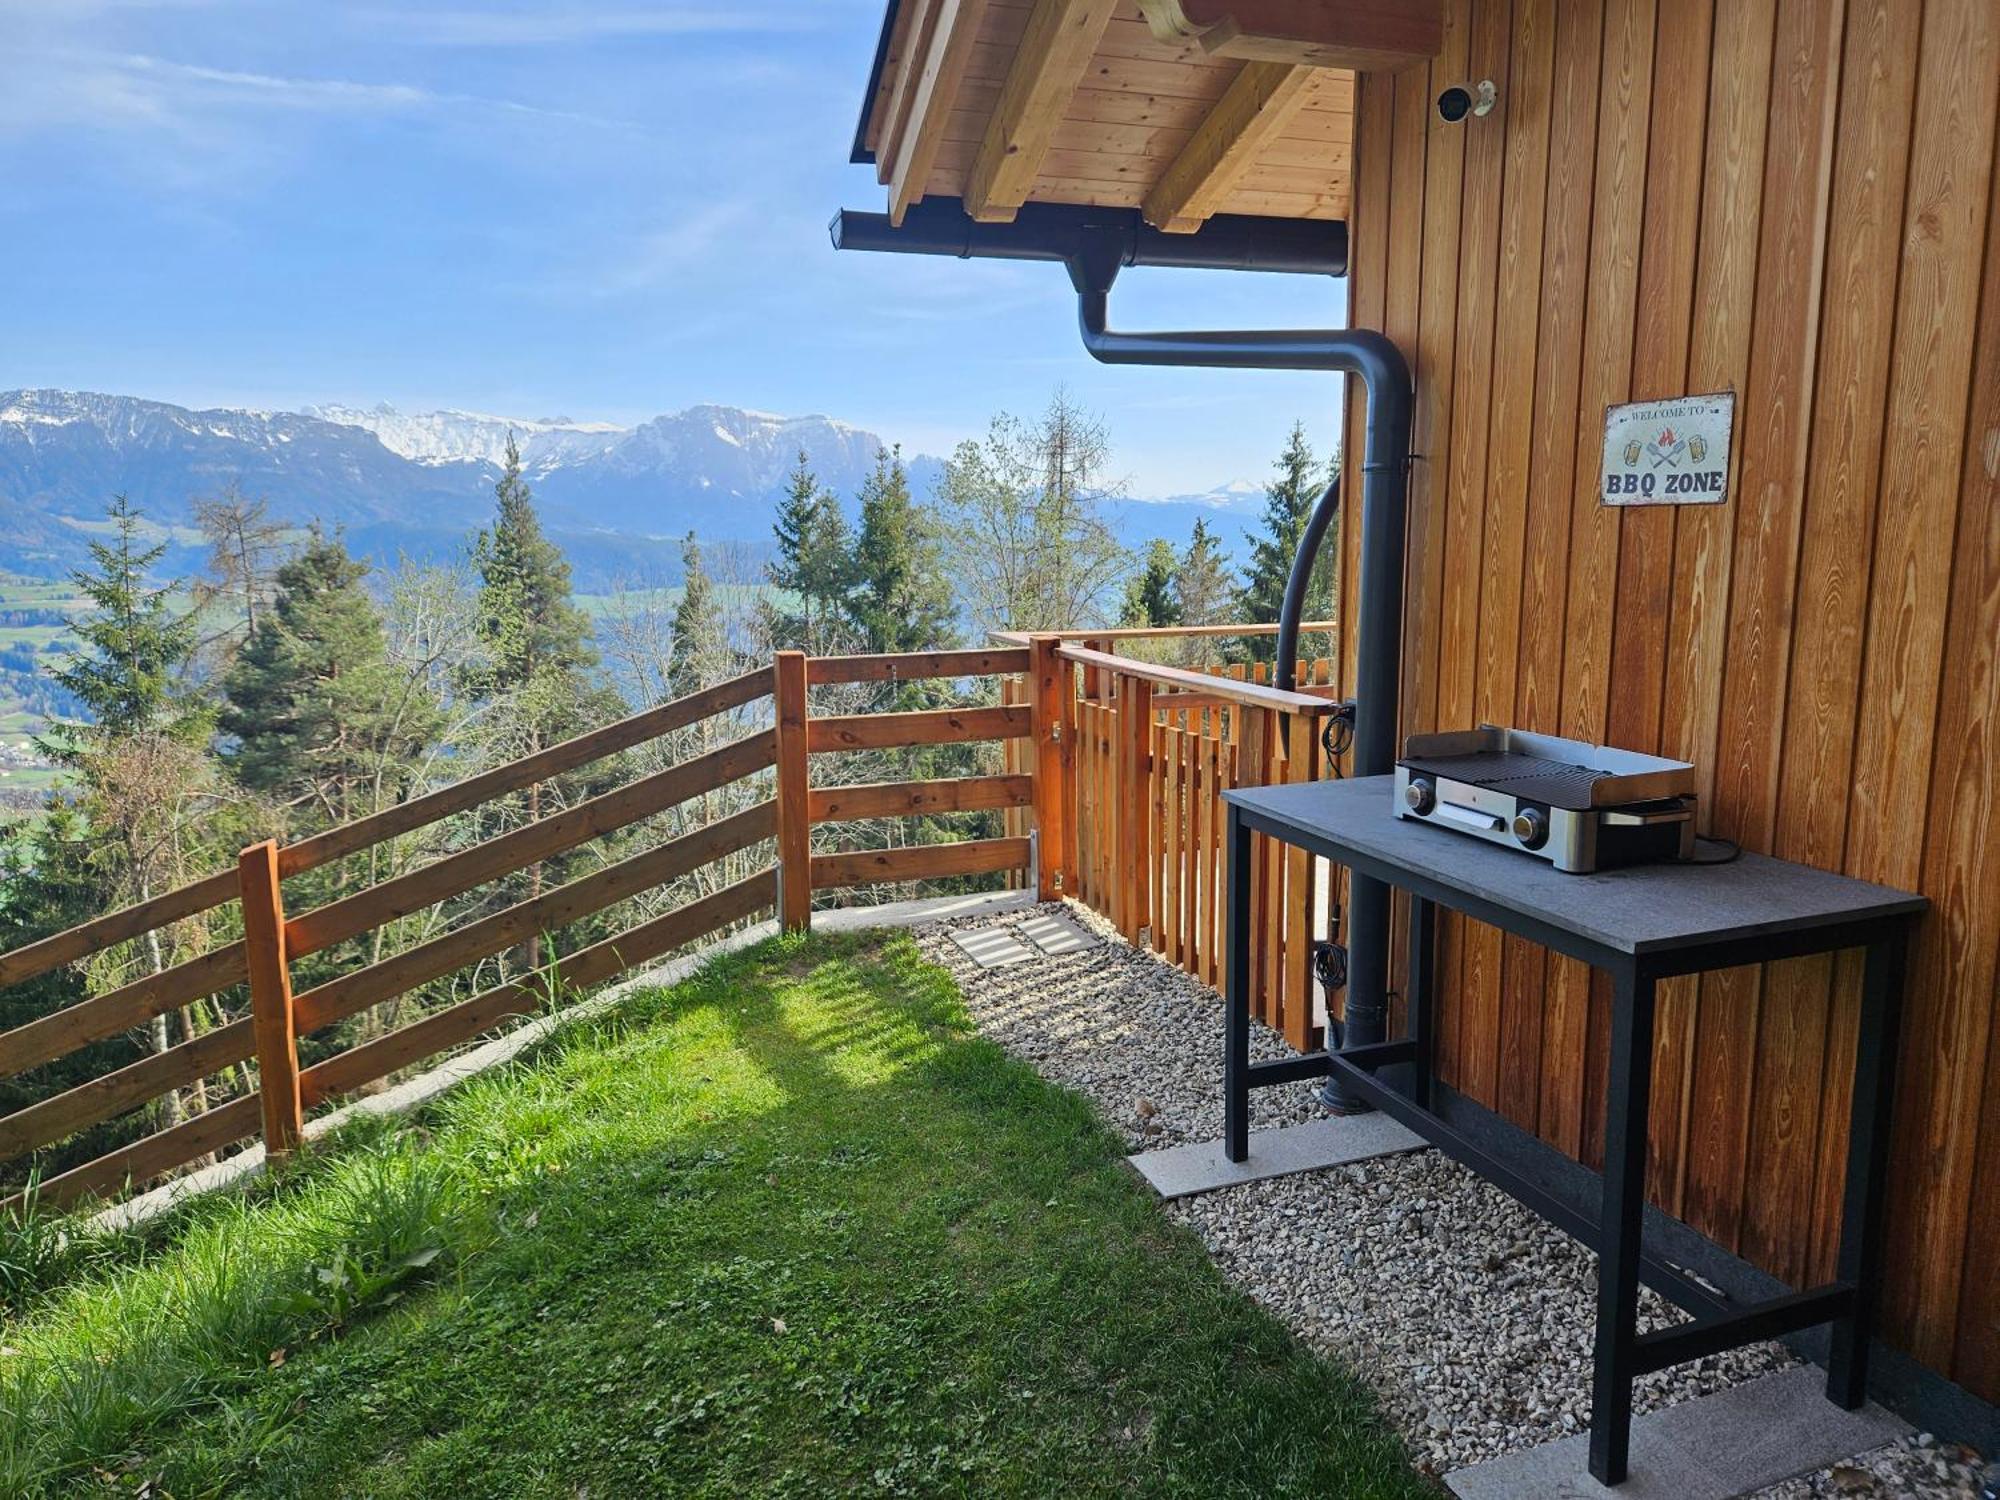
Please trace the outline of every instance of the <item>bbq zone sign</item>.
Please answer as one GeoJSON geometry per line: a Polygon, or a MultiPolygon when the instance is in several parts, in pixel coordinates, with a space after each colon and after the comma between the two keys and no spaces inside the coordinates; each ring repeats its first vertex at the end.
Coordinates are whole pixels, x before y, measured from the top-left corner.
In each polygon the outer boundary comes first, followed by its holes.
{"type": "Polygon", "coordinates": [[[1724,393],[1627,404],[1607,407],[1603,458],[1600,474],[1600,498],[1605,505],[1714,504],[1726,500],[1735,394],[1724,393]]]}

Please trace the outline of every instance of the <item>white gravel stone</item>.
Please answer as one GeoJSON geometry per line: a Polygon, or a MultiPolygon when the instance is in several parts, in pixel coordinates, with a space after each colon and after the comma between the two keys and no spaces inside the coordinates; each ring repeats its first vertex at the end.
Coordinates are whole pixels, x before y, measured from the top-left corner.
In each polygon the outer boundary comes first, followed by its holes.
{"type": "MultiPolygon", "coordinates": [[[[1169,1203],[1164,1211],[1196,1232],[1224,1273],[1311,1343],[1354,1369],[1374,1387],[1422,1469],[1435,1475],[1586,1429],[1595,1290],[1595,1260],[1584,1248],[1439,1152],[1424,1151],[1229,1188],[1169,1203]]],[[[944,935],[953,927],[1015,924],[1023,912],[936,925],[916,935],[926,954],[954,972],[978,1027],[1052,1081],[1087,1095],[1136,1151],[1221,1136],[1221,1016],[1215,993],[1154,955],[1127,945],[1097,916],[1073,905],[1066,910],[1110,941],[1078,953],[982,970],[944,935]]],[[[1921,1500],[1977,1494],[1976,1455],[1914,1438],[1763,1492],[1773,1500],[1859,1495],[1921,1500]]],[[[1794,1364],[1789,1351],[1767,1342],[1647,1376],[1634,1393],[1639,1413],[1697,1397],[1794,1364]]],[[[1252,1093],[1252,1129],[1295,1123],[1318,1115],[1315,1084],[1299,1083],[1252,1093]]],[[[1685,1316],[1648,1291],[1642,1294],[1641,1326],[1663,1326],[1685,1316]]],[[[1281,1037],[1254,1025],[1252,1060],[1289,1055],[1281,1037]]]]}

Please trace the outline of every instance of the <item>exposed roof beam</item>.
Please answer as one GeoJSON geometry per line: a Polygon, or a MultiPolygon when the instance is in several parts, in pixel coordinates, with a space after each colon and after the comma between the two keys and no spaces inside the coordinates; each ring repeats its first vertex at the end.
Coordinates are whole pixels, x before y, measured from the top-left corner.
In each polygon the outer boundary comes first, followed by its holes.
{"type": "Polygon", "coordinates": [[[1168,42],[1195,39],[1210,54],[1251,60],[1374,71],[1395,71],[1435,56],[1443,45],[1442,0],[1137,0],[1155,36],[1168,42]]]}
{"type": "Polygon", "coordinates": [[[891,219],[898,224],[911,204],[921,200],[939,148],[985,12],[985,0],[936,0],[928,43],[920,53],[913,50],[910,61],[909,101],[904,123],[894,143],[893,161],[889,174],[891,219]]]}
{"type": "Polygon", "coordinates": [[[869,143],[875,154],[878,178],[885,185],[890,181],[894,155],[907,120],[916,78],[920,75],[936,19],[938,0],[906,0],[897,7],[895,24],[884,60],[884,78],[880,81],[872,125],[873,139],[869,143]]]}
{"type": "Polygon", "coordinates": [[[1248,61],[1144,198],[1143,213],[1147,222],[1166,232],[1193,232],[1216,211],[1237,179],[1305,101],[1314,70],[1307,67],[1260,61],[1248,61]]]}
{"type": "Polygon", "coordinates": [[[984,222],[1009,222],[1029,195],[1070,100],[1087,69],[1115,9],[1117,0],[1037,0],[961,196],[970,215],[984,222]]]}

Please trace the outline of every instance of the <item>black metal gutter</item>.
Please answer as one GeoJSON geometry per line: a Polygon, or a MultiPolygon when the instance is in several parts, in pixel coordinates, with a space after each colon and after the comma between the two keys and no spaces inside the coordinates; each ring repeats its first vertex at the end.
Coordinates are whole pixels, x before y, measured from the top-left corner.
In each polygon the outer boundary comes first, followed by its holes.
{"type": "MultiPolygon", "coordinates": [[[[1062,261],[1077,292],[1082,343],[1095,359],[1112,364],[1335,371],[1360,378],[1366,390],[1354,768],[1357,775],[1387,773],[1395,761],[1412,387],[1408,364],[1392,341],[1371,330],[1329,329],[1128,333],[1108,327],[1108,295],[1124,266],[1175,266],[1343,275],[1347,266],[1345,224],[1243,216],[1216,216],[1191,235],[1169,235],[1146,226],[1136,210],[1024,205],[1012,224],[982,224],[969,219],[958,200],[927,198],[894,227],[886,215],[841,211],[830,226],[835,248],[1062,261]]],[[[1354,876],[1347,915],[1349,961],[1342,1043],[1353,1047],[1381,1042],[1387,1025],[1389,890],[1377,880],[1354,876]]],[[[1290,688],[1309,579],[1339,504],[1337,484],[1321,495],[1308,521],[1288,579],[1277,644],[1276,685],[1290,688]]],[[[1365,1108],[1352,1097],[1329,1095],[1335,1108],[1365,1108]]]]}
{"type": "Polygon", "coordinates": [[[958,198],[928,197],[910,207],[899,227],[886,214],[841,210],[828,226],[834,248],[1055,262],[1073,266],[1081,259],[1123,267],[1249,270],[1301,274],[1345,275],[1348,243],[1345,223],[1217,214],[1194,234],[1167,234],[1145,223],[1137,209],[1045,204],[1024,204],[1010,223],[981,223],[969,217],[958,198]]]}

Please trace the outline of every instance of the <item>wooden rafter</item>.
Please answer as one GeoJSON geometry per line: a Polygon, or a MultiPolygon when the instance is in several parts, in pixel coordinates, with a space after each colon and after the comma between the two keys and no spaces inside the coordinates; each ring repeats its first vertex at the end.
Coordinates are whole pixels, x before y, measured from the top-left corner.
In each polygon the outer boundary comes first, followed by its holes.
{"type": "Polygon", "coordinates": [[[1166,42],[1193,39],[1209,54],[1248,60],[1353,69],[1359,71],[1394,71],[1435,56],[1443,43],[1442,0],[1137,0],[1155,36],[1166,42]]]}
{"type": "Polygon", "coordinates": [[[1009,70],[1004,88],[989,120],[963,195],[967,212],[981,221],[1010,222],[1030,193],[1065,112],[1116,9],[1116,0],[1038,0],[1009,70]]]}
{"type": "Polygon", "coordinates": [[[912,23],[912,38],[920,44],[909,47],[902,72],[890,94],[889,119],[881,161],[886,164],[892,222],[900,224],[909,206],[922,198],[984,16],[986,0],[931,0],[923,16],[912,23]]]}
{"type": "Polygon", "coordinates": [[[1242,173],[1281,131],[1306,98],[1314,69],[1302,66],[1254,61],[1246,64],[1147,194],[1143,206],[1145,220],[1168,232],[1193,232],[1217,209],[1242,173]]]}

